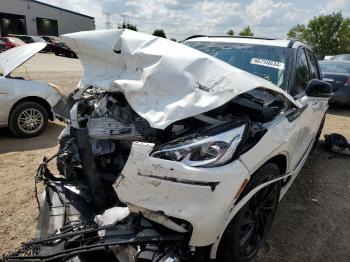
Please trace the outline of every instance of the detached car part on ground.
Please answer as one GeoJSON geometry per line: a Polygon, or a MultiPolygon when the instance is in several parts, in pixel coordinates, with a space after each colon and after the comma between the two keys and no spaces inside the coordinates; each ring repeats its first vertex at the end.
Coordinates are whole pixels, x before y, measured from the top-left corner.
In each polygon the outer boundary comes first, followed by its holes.
{"type": "Polygon", "coordinates": [[[279,202],[297,175],[320,134],[331,90],[330,84],[321,81],[317,62],[313,80],[307,66],[298,60],[311,51],[301,43],[285,41],[236,38],[217,38],[203,37],[190,39],[183,44],[127,30],[115,30],[76,33],[63,36],[63,40],[78,54],[85,72],[78,89],[69,96],[60,100],[54,109],[60,119],[69,124],[59,137],[60,147],[57,155],[57,166],[60,176],[54,176],[46,164],[52,159],[45,159],[38,169],[36,181],[43,181],[46,186],[41,200],[37,239],[24,244],[22,248],[6,256],[5,260],[66,260],[74,257],[78,261],[94,260],[129,261],[202,261],[216,258],[220,261],[247,261],[258,252],[270,228],[279,202]],[[251,54],[246,70],[271,77],[269,81],[234,67],[233,59],[239,50],[238,58],[251,54]],[[302,92],[296,93],[300,87],[292,84],[308,80],[302,92]]]}
{"type": "Polygon", "coordinates": [[[40,135],[45,129],[49,120],[53,120],[54,116],[51,109],[61,98],[62,92],[56,85],[44,83],[40,81],[25,80],[21,77],[12,77],[10,73],[40,51],[47,45],[44,43],[32,43],[15,47],[0,54],[0,127],[8,126],[13,133],[20,137],[32,137],[40,135]]]}

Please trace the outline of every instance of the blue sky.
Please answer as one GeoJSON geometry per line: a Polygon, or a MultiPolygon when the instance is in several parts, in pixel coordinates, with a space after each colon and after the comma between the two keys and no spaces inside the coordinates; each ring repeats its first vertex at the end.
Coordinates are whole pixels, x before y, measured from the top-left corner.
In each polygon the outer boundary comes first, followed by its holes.
{"type": "Polygon", "coordinates": [[[225,34],[230,27],[237,33],[246,25],[250,25],[256,36],[285,37],[287,32],[290,27],[298,23],[306,23],[311,18],[320,14],[327,14],[336,11],[342,11],[344,16],[350,16],[350,0],[248,0],[244,1],[214,0],[131,0],[124,1],[118,0],[41,0],[41,1],[96,17],[96,29],[101,29],[105,28],[105,17],[103,13],[107,11],[111,14],[111,27],[116,28],[118,24],[122,23],[122,15],[126,15],[126,17],[131,23],[136,24],[139,31],[150,33],[156,28],[160,28],[164,29],[168,37],[172,37],[181,40],[188,36],[196,34],[217,35],[225,34]]]}

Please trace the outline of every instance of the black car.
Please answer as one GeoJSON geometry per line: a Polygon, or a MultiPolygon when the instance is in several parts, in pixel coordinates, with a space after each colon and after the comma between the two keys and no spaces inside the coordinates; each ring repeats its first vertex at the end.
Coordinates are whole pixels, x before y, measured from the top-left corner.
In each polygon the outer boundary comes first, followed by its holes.
{"type": "Polygon", "coordinates": [[[350,61],[328,60],[319,61],[323,78],[323,79],[332,83],[333,85],[333,90],[334,94],[329,102],[335,104],[346,105],[350,105],[350,61]]]}
{"type": "Polygon", "coordinates": [[[350,61],[350,54],[338,54],[340,55],[335,55],[335,56],[331,58],[331,60],[342,61],[350,61]]]}
{"type": "Polygon", "coordinates": [[[58,56],[60,55],[71,58],[78,58],[75,52],[70,49],[67,45],[62,42],[57,42],[59,43],[56,43],[54,50],[55,55],[58,56]]]}
{"type": "Polygon", "coordinates": [[[46,41],[42,38],[38,36],[22,35],[9,35],[17,38],[28,44],[31,43],[43,42],[47,44],[45,48],[41,51],[39,52],[43,53],[47,53],[52,52],[52,45],[51,43],[46,41]]]}

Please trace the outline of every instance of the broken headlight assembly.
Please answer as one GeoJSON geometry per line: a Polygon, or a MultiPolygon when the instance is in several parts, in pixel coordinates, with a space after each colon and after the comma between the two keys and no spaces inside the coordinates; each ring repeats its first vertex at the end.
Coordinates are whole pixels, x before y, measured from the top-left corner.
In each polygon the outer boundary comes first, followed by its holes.
{"type": "Polygon", "coordinates": [[[177,161],[189,166],[196,167],[210,167],[219,166],[227,163],[232,159],[246,132],[246,124],[236,125],[233,128],[232,124],[226,124],[221,126],[218,126],[195,137],[191,137],[183,138],[157,148],[151,153],[151,157],[177,161]]]}

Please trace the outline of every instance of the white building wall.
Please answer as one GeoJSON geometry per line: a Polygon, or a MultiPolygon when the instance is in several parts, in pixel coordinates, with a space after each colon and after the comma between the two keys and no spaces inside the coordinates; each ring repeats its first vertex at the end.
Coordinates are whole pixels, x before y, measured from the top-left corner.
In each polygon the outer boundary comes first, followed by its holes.
{"type": "Polygon", "coordinates": [[[58,28],[58,35],[79,31],[94,30],[95,26],[94,18],[89,17],[76,14],[62,10],[27,0],[0,0],[0,12],[13,14],[24,15],[26,20],[27,34],[30,35],[37,35],[36,17],[57,20],[58,28]]]}

